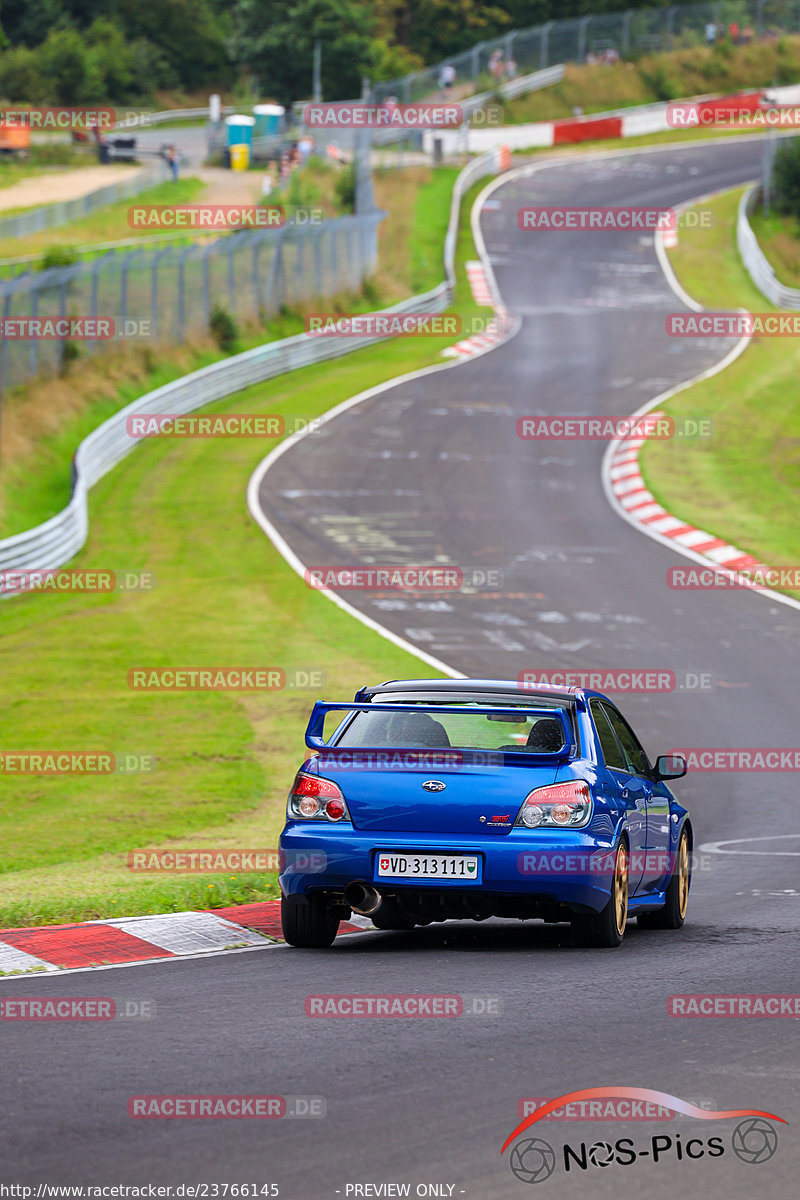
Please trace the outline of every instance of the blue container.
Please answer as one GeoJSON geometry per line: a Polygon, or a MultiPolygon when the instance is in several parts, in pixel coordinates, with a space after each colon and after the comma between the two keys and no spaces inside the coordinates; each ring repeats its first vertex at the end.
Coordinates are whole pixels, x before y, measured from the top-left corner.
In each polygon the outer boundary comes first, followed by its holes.
{"type": "Polygon", "coordinates": [[[229,147],[243,144],[252,145],[253,129],[256,120],[250,116],[234,114],[225,119],[227,130],[227,143],[229,147]]]}
{"type": "Polygon", "coordinates": [[[254,106],[253,110],[255,121],[255,136],[259,137],[268,136],[278,136],[282,133],[283,118],[285,114],[285,107],[275,104],[262,104],[254,106]]]}

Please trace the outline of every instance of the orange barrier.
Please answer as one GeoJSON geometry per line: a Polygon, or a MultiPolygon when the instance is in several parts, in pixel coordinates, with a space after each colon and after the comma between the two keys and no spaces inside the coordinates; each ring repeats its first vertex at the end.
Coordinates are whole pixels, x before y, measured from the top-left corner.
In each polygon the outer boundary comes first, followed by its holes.
{"type": "Polygon", "coordinates": [[[0,122],[0,151],[6,151],[16,152],[29,149],[31,138],[30,128],[24,126],[6,125],[0,122]]]}

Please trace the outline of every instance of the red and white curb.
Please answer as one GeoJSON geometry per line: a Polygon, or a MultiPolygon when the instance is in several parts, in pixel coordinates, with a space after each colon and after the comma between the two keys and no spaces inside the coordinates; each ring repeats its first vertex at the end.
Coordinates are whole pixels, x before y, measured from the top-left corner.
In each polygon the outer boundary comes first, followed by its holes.
{"type": "Polygon", "coordinates": [[[483,306],[494,307],[494,299],[486,275],[483,264],[478,261],[467,261],[465,265],[465,269],[475,303],[483,306]]]}
{"type": "MultiPolygon", "coordinates": [[[[652,494],[647,488],[639,467],[639,452],[647,439],[643,437],[628,437],[617,442],[608,464],[607,474],[612,494],[630,518],[648,529],[705,558],[715,567],[723,567],[734,571],[753,568],[767,570],[767,566],[751,555],[717,537],[678,518],[656,502],[652,494]]],[[[662,411],[649,411],[648,424],[666,416],[662,411]]]]}
{"type": "MultiPolygon", "coordinates": [[[[86,922],[78,924],[0,930],[0,978],[5,977],[158,961],[186,956],[253,948],[265,948],[281,944],[280,901],[276,900],[207,911],[195,911],[86,922]]],[[[357,933],[374,928],[369,919],[355,916],[340,926],[340,936],[357,933]]]]}
{"type": "Polygon", "coordinates": [[[474,300],[479,305],[494,308],[496,317],[490,319],[486,331],[466,338],[442,351],[442,356],[465,360],[475,357],[486,352],[505,340],[507,336],[514,328],[515,324],[509,317],[506,309],[496,303],[483,264],[477,261],[469,261],[464,265],[474,300]]]}

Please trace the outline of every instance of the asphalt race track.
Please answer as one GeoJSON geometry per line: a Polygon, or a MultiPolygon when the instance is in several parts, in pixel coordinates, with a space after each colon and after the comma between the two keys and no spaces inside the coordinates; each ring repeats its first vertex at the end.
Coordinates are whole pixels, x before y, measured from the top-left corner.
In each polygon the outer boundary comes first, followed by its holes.
{"type": "MultiPolygon", "coordinates": [[[[620,951],[574,950],[566,927],[500,922],[352,936],[323,953],[280,949],[0,984],[2,995],[107,995],[156,1001],[154,1019],[108,1024],[19,1023],[3,1046],[3,1158],[24,1183],[278,1183],[282,1200],[321,1200],[382,1193],[347,1191],[347,1184],[439,1184],[433,1195],[499,1200],[530,1196],[580,1197],[705,1195],[782,1200],[797,1193],[797,1022],[790,1019],[683,1019],[667,1017],[666,998],[675,993],[795,993],[797,989],[800,823],[792,774],[693,773],[674,788],[692,809],[698,846],[741,838],[724,853],[699,854],[686,927],[677,933],[630,928],[620,951]],[[732,1121],[542,1122],[531,1131],[555,1146],[633,1137],[637,1162],[575,1169],[534,1186],[516,1179],[499,1149],[518,1122],[518,1100],[607,1085],[648,1087],[720,1109],[761,1108],[784,1118],[777,1153],[765,1163],[744,1162],[731,1150],[732,1121]],[[125,1114],[129,1095],[202,1092],[324,1097],[327,1117],[273,1121],[135,1121],[125,1114]],[[495,997],[503,1013],[444,1020],[316,1020],[304,1014],[305,995],[323,993],[429,993],[495,997]],[[653,1135],[725,1139],[721,1158],[646,1154],[653,1135]]],[[[266,473],[261,498],[264,510],[305,564],[443,563],[502,572],[502,585],[432,598],[350,592],[346,599],[385,626],[466,675],[516,678],[522,669],[670,668],[688,685],[668,693],[617,698],[652,754],[678,747],[794,747],[800,612],[750,592],[675,592],[666,586],[667,569],[688,561],[641,535],[611,511],[601,487],[602,442],[533,443],[516,438],[516,417],[533,414],[623,414],[723,357],[732,343],[667,339],[663,317],[682,306],[661,273],[650,235],[601,233],[532,235],[517,228],[521,204],[671,205],[759,175],[763,143],[732,141],[563,163],[499,187],[481,221],[502,298],[524,321],[519,335],[481,359],[395,387],[345,413],[297,444],[266,473]],[[708,688],[687,686],[706,672],[708,688]]]]}

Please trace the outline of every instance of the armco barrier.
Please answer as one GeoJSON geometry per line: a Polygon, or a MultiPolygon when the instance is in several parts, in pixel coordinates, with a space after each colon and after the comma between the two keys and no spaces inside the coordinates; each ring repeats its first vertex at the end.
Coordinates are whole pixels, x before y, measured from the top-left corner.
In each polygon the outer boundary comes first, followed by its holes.
{"type": "Polygon", "coordinates": [[[748,216],[754,209],[760,198],[761,190],[759,186],[754,186],[745,191],[740,200],[737,218],[737,247],[743,262],[755,285],[765,297],[779,308],[793,310],[800,310],[800,291],[784,285],[777,279],[774,269],[765,256],[749,223],[748,216]]]}
{"type": "MultiPolygon", "coordinates": [[[[280,374],[338,357],[381,340],[373,337],[338,339],[316,338],[301,334],[247,351],[197,371],[144,395],[104,422],[79,445],[73,465],[73,492],[69,504],[54,517],[30,530],[0,541],[0,571],[25,569],[50,570],[63,566],[83,547],[88,533],[88,490],[129,453],[138,443],[126,433],[126,422],[129,415],[164,412],[185,414],[280,374]]],[[[425,294],[415,296],[384,311],[390,313],[445,311],[451,298],[455,277],[455,250],[461,197],[477,180],[500,171],[500,151],[495,150],[470,162],[460,173],[454,187],[444,253],[445,281],[425,294]]]]}

